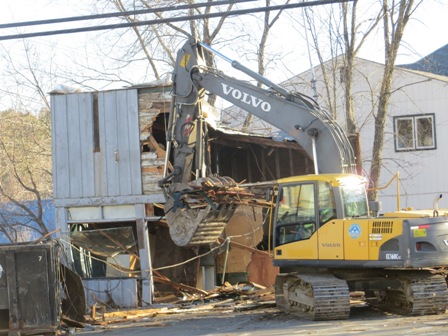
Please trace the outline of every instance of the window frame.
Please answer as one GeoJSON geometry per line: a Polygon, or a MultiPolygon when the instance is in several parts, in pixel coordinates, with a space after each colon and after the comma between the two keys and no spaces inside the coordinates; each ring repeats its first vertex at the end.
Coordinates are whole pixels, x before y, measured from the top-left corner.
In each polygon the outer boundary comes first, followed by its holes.
{"type": "Polygon", "coordinates": [[[426,150],[433,150],[437,149],[436,133],[435,113],[428,113],[426,114],[405,115],[397,116],[393,116],[394,140],[395,152],[423,151],[426,150]],[[399,145],[398,124],[399,120],[411,120],[412,132],[412,147],[406,147],[400,148],[399,145]],[[432,132],[432,136],[433,144],[428,146],[419,145],[418,126],[418,120],[422,119],[431,119],[432,132]]]}
{"type": "MultiPolygon", "coordinates": [[[[317,208],[318,204],[317,195],[317,188],[316,181],[304,181],[302,182],[295,182],[282,185],[279,191],[276,207],[274,214],[275,222],[275,226],[273,234],[274,238],[275,246],[279,246],[297,241],[310,239],[312,235],[314,235],[318,229],[318,217],[317,208]],[[299,187],[299,193],[295,196],[293,192],[289,197],[294,196],[289,200],[295,202],[297,196],[297,207],[290,208],[297,212],[300,208],[298,200],[302,197],[301,193],[305,191],[301,189],[306,186],[312,186],[313,194],[313,215],[309,218],[297,218],[300,220],[296,220],[289,223],[287,221],[283,222],[281,219],[282,216],[280,203],[282,198],[287,196],[283,193],[286,188],[294,188],[299,187]],[[314,226],[313,227],[311,234],[303,237],[289,235],[287,238],[286,230],[290,229],[293,231],[300,228],[304,229],[304,227],[310,225],[314,226]]],[[[310,208],[305,206],[304,210],[308,210],[310,208]]]]}

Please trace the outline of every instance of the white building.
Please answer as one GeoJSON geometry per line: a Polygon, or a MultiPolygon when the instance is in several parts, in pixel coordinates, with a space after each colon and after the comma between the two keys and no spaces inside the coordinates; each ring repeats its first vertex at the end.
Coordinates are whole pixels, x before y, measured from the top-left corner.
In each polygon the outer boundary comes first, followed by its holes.
{"type": "MultiPolygon", "coordinates": [[[[448,56],[448,45],[416,63],[396,68],[393,77],[392,92],[386,125],[383,153],[383,162],[379,187],[386,186],[397,172],[400,178],[400,208],[432,208],[435,197],[448,192],[448,180],[444,175],[444,168],[448,161],[448,77],[446,71],[448,56]],[[416,71],[411,69],[426,69],[431,72],[416,71]]],[[[358,58],[355,63],[354,82],[353,86],[354,108],[359,135],[359,145],[364,176],[369,177],[374,135],[374,119],[377,112],[378,96],[385,65],[358,58]]],[[[326,109],[336,111],[338,121],[346,130],[344,113],[345,109],[343,65],[341,58],[336,58],[314,68],[318,103],[326,109]],[[326,88],[325,82],[331,83],[326,88]],[[327,81],[323,80],[326,75],[327,81]]],[[[307,71],[280,84],[287,89],[314,97],[315,93],[311,86],[313,71],[307,71]]],[[[397,210],[397,181],[392,181],[388,188],[379,192],[379,199],[382,204],[382,212],[397,210]]],[[[235,107],[229,107],[222,116],[222,123],[236,129],[242,129],[247,113],[235,107]]],[[[282,139],[282,133],[255,117],[250,127],[250,131],[282,139]]],[[[448,208],[448,195],[440,201],[439,207],[448,208]]]]}
{"type": "MultiPolygon", "coordinates": [[[[392,92],[386,126],[383,154],[383,165],[381,171],[380,186],[384,186],[393,178],[394,174],[399,173],[401,184],[401,208],[432,208],[435,197],[448,192],[448,180],[443,172],[448,161],[448,77],[427,72],[417,71],[396,67],[393,78],[392,92]]],[[[368,179],[374,135],[374,120],[377,110],[378,94],[383,72],[384,65],[362,59],[357,59],[353,86],[354,106],[360,141],[364,174],[368,179]]],[[[321,95],[318,99],[320,104],[327,107],[325,93],[330,91],[338,114],[338,121],[344,124],[344,93],[341,81],[342,65],[338,65],[337,59],[324,64],[327,70],[337,69],[331,73],[336,74],[329,91],[324,89],[322,72],[320,67],[315,68],[317,92],[321,95]]],[[[310,85],[312,73],[308,71],[290,79],[282,84],[290,89],[310,95],[313,94],[310,85]]],[[[397,209],[396,184],[392,183],[387,189],[380,191],[379,195],[383,212],[397,209]]],[[[442,199],[439,207],[448,207],[448,199],[442,199]]]]}

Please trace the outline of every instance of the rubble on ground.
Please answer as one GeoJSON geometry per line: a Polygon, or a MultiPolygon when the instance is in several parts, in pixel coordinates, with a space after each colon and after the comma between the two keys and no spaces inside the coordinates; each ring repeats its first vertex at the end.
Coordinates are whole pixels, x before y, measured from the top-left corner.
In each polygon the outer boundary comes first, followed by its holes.
{"type": "MultiPolygon", "coordinates": [[[[133,309],[124,309],[114,308],[99,304],[89,307],[90,315],[86,317],[86,321],[85,325],[88,329],[107,328],[122,323],[144,323],[150,326],[163,326],[163,321],[156,320],[153,318],[177,314],[180,316],[184,314],[189,314],[193,313],[198,314],[219,310],[223,312],[235,312],[266,308],[275,307],[275,299],[273,287],[268,288],[254,283],[240,283],[233,285],[227,282],[221,286],[209,291],[197,290],[178,290],[176,294],[170,293],[156,297],[153,304],[147,308],[133,309]]],[[[73,327],[80,327],[79,323],[73,327]]]]}

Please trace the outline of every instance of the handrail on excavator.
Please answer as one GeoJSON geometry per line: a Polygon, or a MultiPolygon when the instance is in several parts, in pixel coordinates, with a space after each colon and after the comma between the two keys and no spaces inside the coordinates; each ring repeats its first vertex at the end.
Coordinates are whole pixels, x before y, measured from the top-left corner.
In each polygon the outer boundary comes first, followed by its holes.
{"type": "Polygon", "coordinates": [[[397,195],[397,211],[400,211],[401,206],[400,201],[400,184],[399,173],[397,170],[397,172],[390,180],[385,186],[381,187],[371,188],[367,189],[367,191],[382,190],[383,190],[389,187],[393,180],[396,179],[397,181],[396,189],[397,195]]]}

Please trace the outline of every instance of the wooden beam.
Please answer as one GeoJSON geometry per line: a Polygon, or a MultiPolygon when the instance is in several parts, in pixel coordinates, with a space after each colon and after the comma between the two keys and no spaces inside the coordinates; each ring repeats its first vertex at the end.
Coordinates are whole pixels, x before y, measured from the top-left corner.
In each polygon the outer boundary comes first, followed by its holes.
{"type": "MultiPolygon", "coordinates": [[[[272,254],[268,252],[256,249],[257,248],[252,247],[239,243],[232,241],[230,241],[230,245],[233,247],[249,251],[253,253],[255,253],[267,256],[272,257],[272,254]]],[[[218,238],[219,243],[223,243],[224,241],[224,239],[222,238],[218,238]]]]}
{"type": "Polygon", "coordinates": [[[242,143],[249,143],[256,144],[269,147],[284,148],[289,148],[298,151],[304,154],[302,155],[307,155],[300,145],[293,141],[276,141],[269,138],[239,135],[230,135],[222,134],[210,139],[211,142],[232,147],[236,147],[241,146],[242,143]]]}
{"type": "Polygon", "coordinates": [[[292,150],[290,149],[288,149],[289,166],[290,174],[288,175],[293,176],[294,174],[294,163],[292,155],[292,150]]]}
{"type": "Polygon", "coordinates": [[[275,179],[277,179],[281,178],[280,161],[278,149],[274,149],[275,161],[275,166],[276,170],[275,175],[276,173],[275,179]]]}
{"type": "MultiPolygon", "coordinates": [[[[166,151],[161,148],[151,133],[148,138],[148,144],[150,148],[156,152],[158,158],[165,158],[166,154],[166,151]]],[[[168,163],[168,168],[172,171],[173,169],[172,165],[169,161],[168,163]]]]}
{"type": "MultiPolygon", "coordinates": [[[[158,275],[153,277],[155,282],[167,284],[176,289],[180,290],[184,290],[201,295],[208,295],[208,292],[198,288],[179,283],[174,282],[170,280],[164,276],[159,273],[158,274],[158,275]]],[[[154,273],[156,273],[155,270],[154,273]]]]}

